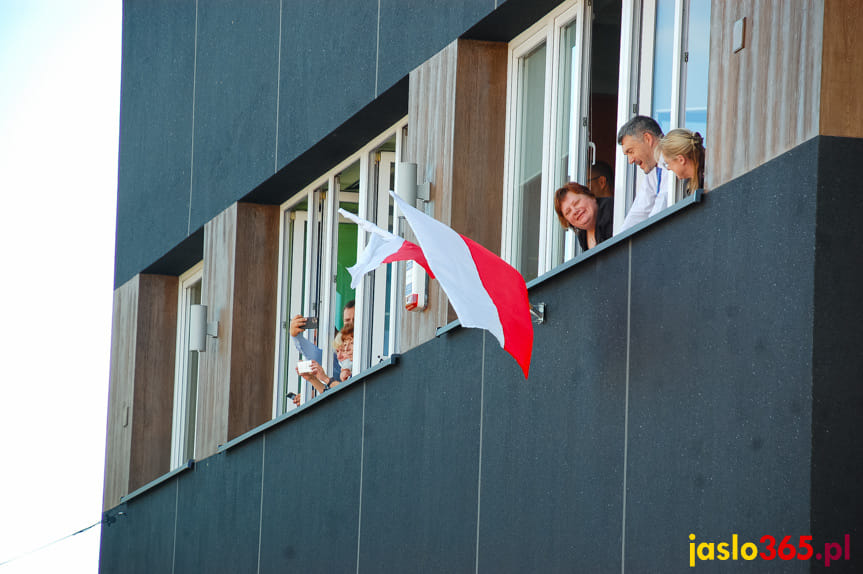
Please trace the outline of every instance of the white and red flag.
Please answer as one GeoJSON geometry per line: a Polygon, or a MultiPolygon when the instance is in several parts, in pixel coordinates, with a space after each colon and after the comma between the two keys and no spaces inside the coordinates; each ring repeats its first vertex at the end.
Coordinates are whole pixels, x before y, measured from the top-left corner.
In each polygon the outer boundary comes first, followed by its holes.
{"type": "Polygon", "coordinates": [[[339,209],[339,213],[354,222],[361,228],[371,234],[369,242],[354,266],[347,269],[352,277],[351,288],[356,289],[363,275],[375,269],[382,264],[400,261],[411,260],[415,261],[424,268],[431,278],[435,277],[430,268],[420,247],[413,243],[395,235],[343,209],[339,209]]]}
{"type": "Polygon", "coordinates": [[[441,284],[463,327],[485,328],[494,335],[502,346],[516,361],[528,378],[533,342],[533,329],[526,285],[520,273],[499,257],[474,241],[457,233],[449,227],[414,208],[390,192],[412,229],[418,241],[418,246],[345,212],[340,212],[374,234],[356,265],[350,269],[354,283],[358,283],[359,277],[382,263],[411,259],[423,266],[441,284]]]}

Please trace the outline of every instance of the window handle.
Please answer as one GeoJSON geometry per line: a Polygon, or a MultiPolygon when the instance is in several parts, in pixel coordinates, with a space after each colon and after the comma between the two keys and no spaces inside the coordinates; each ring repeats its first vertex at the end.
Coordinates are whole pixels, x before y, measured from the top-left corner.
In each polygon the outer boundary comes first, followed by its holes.
{"type": "Polygon", "coordinates": [[[594,142],[588,142],[588,147],[589,163],[592,167],[596,162],[596,146],[594,142]]]}

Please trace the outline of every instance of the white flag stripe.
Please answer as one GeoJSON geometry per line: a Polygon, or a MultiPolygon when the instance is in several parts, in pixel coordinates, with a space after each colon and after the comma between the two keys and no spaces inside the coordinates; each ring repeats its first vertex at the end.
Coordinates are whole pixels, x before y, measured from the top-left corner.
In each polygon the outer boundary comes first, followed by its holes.
{"type": "Polygon", "coordinates": [[[341,208],[337,211],[342,215],[355,223],[365,231],[378,235],[385,239],[391,239],[393,238],[402,239],[397,236],[383,229],[364,219],[362,219],[355,215],[341,208]]]}
{"type": "Polygon", "coordinates": [[[429,265],[434,274],[446,293],[463,326],[487,329],[497,338],[501,346],[505,346],[504,335],[497,309],[482,283],[474,261],[468,248],[461,236],[449,227],[414,208],[390,192],[411,226],[429,265]]]}
{"type": "Polygon", "coordinates": [[[390,234],[391,238],[385,238],[378,234],[373,233],[370,238],[371,239],[358,259],[355,265],[347,269],[352,277],[351,288],[356,289],[360,282],[364,274],[375,269],[381,265],[384,259],[397,252],[404,243],[404,239],[398,237],[390,234]]]}

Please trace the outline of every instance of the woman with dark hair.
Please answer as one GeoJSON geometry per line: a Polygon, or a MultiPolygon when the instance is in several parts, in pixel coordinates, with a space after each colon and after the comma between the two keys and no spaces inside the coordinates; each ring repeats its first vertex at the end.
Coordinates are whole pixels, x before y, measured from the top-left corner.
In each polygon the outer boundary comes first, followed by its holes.
{"type": "Polygon", "coordinates": [[[580,244],[583,250],[590,249],[613,235],[613,198],[596,198],[588,188],[575,182],[571,182],[556,190],[554,197],[554,208],[560,223],[565,228],[571,228],[575,230],[580,244]]]}

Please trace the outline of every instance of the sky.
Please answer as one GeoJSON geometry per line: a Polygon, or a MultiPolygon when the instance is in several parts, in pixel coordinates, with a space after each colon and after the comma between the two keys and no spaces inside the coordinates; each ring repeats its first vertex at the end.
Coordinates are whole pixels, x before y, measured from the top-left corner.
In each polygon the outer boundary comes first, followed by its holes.
{"type": "Polygon", "coordinates": [[[0,574],[98,572],[99,526],[35,552],[27,553],[100,521],[105,449],[110,348],[117,176],[122,5],[120,0],[0,0],[0,300],[2,304],[0,347],[0,574]]]}

